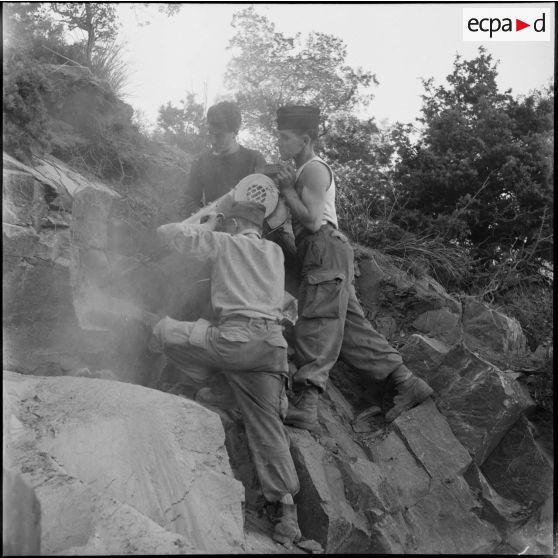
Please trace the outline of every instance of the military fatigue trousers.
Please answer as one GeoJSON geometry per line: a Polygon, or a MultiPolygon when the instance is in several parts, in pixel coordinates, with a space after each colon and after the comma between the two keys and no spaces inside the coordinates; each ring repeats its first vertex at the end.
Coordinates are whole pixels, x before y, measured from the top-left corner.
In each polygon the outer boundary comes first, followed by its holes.
{"type": "Polygon", "coordinates": [[[195,385],[202,387],[214,371],[221,371],[229,381],[243,416],[249,445],[265,499],[270,502],[278,501],[286,494],[295,495],[299,489],[299,481],[289,449],[289,439],[283,424],[288,404],[286,396],[287,360],[286,343],[280,325],[268,320],[239,317],[230,318],[215,327],[204,319],[189,323],[191,327],[188,342],[179,344],[164,343],[164,352],[173,364],[195,385]]]}
{"type": "Polygon", "coordinates": [[[295,325],[295,362],[297,370],[293,377],[294,388],[312,385],[321,391],[325,390],[330,370],[339,358],[374,381],[385,380],[390,373],[404,364],[402,358],[397,350],[390,345],[385,337],[375,330],[366,318],[356,296],[354,285],[354,254],[347,238],[330,224],[321,227],[316,233],[308,234],[297,240],[297,251],[301,266],[302,279],[298,295],[298,319],[295,325]]]}

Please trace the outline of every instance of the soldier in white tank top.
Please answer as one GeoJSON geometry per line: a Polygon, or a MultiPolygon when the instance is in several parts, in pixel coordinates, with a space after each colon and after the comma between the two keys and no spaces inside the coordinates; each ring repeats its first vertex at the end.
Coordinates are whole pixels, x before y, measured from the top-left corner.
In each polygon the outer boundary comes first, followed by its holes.
{"type": "Polygon", "coordinates": [[[292,378],[293,388],[298,395],[290,402],[285,424],[311,430],[316,426],[318,396],[326,389],[330,370],[341,354],[345,363],[374,382],[385,381],[396,393],[392,407],[386,414],[386,422],[391,422],[403,412],[419,404],[432,394],[432,389],[405,366],[399,353],[367,320],[356,296],[354,285],[354,253],[346,237],[337,230],[337,217],[335,209],[335,183],[332,171],[314,152],[314,144],[318,136],[319,108],[305,106],[287,106],[277,110],[279,149],[283,160],[293,159],[297,169],[286,166],[278,173],[278,186],[293,216],[293,228],[296,237],[297,253],[301,268],[301,281],[298,293],[298,318],[295,325],[294,362],[297,369],[292,378]],[[328,169],[329,179],[325,172],[314,162],[319,162],[328,169]]]}
{"type": "MultiPolygon", "coordinates": [[[[297,183],[302,172],[309,163],[316,161],[326,166],[330,174],[331,180],[330,184],[326,191],[325,204],[322,221],[322,225],[329,223],[338,229],[338,222],[335,203],[336,189],[335,181],[333,173],[329,165],[319,157],[315,155],[296,170],[296,179],[297,183]]],[[[293,230],[296,236],[298,236],[304,227],[295,221],[293,224],[293,230]]],[[[297,191],[300,196],[299,188],[297,188],[297,191]]]]}

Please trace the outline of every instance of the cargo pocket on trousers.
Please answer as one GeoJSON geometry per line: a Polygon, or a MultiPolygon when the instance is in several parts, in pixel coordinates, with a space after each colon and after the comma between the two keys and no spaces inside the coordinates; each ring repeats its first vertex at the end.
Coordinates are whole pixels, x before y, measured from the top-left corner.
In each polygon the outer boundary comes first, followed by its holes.
{"type": "Polygon", "coordinates": [[[340,297],[342,284],[345,279],[344,274],[337,272],[323,271],[309,273],[306,278],[306,284],[303,308],[300,316],[306,318],[338,318],[340,315],[340,297]]]}
{"type": "Polygon", "coordinates": [[[249,342],[252,338],[248,329],[243,327],[228,327],[224,328],[219,328],[219,338],[233,343],[244,343],[249,342]]]}
{"type": "Polygon", "coordinates": [[[342,233],[338,230],[334,230],[331,232],[331,236],[340,240],[344,243],[349,245],[349,241],[347,237],[342,233]]]}
{"type": "Polygon", "coordinates": [[[287,348],[288,346],[287,342],[280,330],[269,335],[265,340],[265,342],[273,347],[282,348],[287,348]]]}

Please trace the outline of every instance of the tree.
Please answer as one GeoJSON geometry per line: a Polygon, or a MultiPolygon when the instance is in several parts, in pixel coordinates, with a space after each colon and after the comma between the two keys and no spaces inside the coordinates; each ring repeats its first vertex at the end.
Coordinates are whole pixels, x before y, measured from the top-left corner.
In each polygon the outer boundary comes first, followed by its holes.
{"type": "Polygon", "coordinates": [[[105,81],[115,94],[121,96],[129,78],[128,66],[124,56],[124,45],[117,42],[116,37],[117,22],[109,19],[116,16],[114,5],[74,3],[4,3],[3,8],[5,38],[4,36],[5,70],[13,66],[13,61],[17,59],[30,66],[35,62],[54,64],[69,64],[88,67],[95,76],[105,81]],[[68,30],[79,28],[89,29],[87,40],[69,42],[68,30]]]}
{"type": "Polygon", "coordinates": [[[275,126],[275,112],[280,105],[289,103],[316,104],[321,108],[324,118],[324,134],[328,129],[332,116],[343,111],[350,111],[359,105],[366,104],[373,96],[362,91],[373,83],[377,83],[374,75],[359,68],[355,70],[346,64],[346,47],[342,40],[332,35],[315,32],[304,38],[299,34],[289,37],[275,30],[275,25],[251,7],[234,14],[232,25],[236,31],[228,47],[235,51],[226,72],[225,81],[242,110],[246,128],[255,136],[260,138],[260,148],[270,153],[269,143],[275,126]]]}
{"type": "Polygon", "coordinates": [[[67,47],[64,37],[65,27],[60,21],[55,21],[49,4],[24,2],[19,3],[13,2],[7,2],[2,4],[3,27],[4,35],[3,39],[4,53],[7,58],[15,54],[20,58],[28,56],[47,62],[57,61],[61,60],[53,54],[53,50],[63,52],[67,47]]]}
{"type": "Polygon", "coordinates": [[[407,138],[399,138],[399,161],[395,174],[398,194],[406,201],[406,207],[397,214],[397,222],[409,229],[440,234],[448,241],[467,247],[474,259],[478,274],[501,289],[503,282],[493,282],[496,271],[507,278],[505,283],[538,273],[546,261],[552,261],[552,205],[553,91],[538,92],[519,100],[513,98],[510,91],[500,92],[496,83],[497,65],[481,46],[478,56],[470,61],[456,56],[452,73],[447,78],[448,86],[435,86],[432,79],[423,81],[426,92],[423,96],[422,121],[424,127],[418,142],[412,146],[407,138]]]}
{"type": "Polygon", "coordinates": [[[208,139],[207,128],[204,118],[205,108],[202,104],[196,102],[196,95],[187,91],[186,98],[178,103],[182,106],[177,107],[170,102],[160,107],[157,122],[158,127],[162,131],[164,139],[176,145],[185,151],[197,153],[205,147],[208,139]]]}
{"type": "Polygon", "coordinates": [[[84,2],[85,3],[73,2],[55,2],[51,4],[54,12],[59,15],[61,19],[67,26],[69,30],[80,29],[86,33],[85,54],[86,66],[91,67],[94,48],[103,42],[108,43],[114,41],[117,35],[118,21],[114,4],[108,3],[84,2]]]}
{"type": "Polygon", "coordinates": [[[393,148],[388,134],[380,131],[373,119],[361,119],[350,113],[342,113],[331,118],[327,134],[323,136],[320,154],[332,167],[335,173],[338,194],[337,207],[344,229],[350,233],[354,240],[364,241],[365,237],[362,233],[366,226],[362,226],[365,221],[378,218],[386,218],[388,211],[385,204],[387,200],[386,191],[390,189],[390,171],[393,148]]]}

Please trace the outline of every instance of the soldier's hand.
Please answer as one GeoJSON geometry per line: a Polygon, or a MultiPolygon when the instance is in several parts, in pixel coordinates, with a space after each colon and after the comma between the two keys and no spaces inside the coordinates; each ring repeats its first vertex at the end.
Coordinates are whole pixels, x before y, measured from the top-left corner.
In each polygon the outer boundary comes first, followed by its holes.
{"type": "Polygon", "coordinates": [[[221,213],[211,213],[202,217],[200,221],[201,224],[205,224],[209,230],[215,230],[221,226],[223,222],[225,216],[221,213]]]}
{"type": "Polygon", "coordinates": [[[166,316],[156,324],[153,330],[153,336],[156,337],[163,346],[167,344],[180,344],[188,342],[191,328],[191,323],[179,321],[166,316]]]}
{"type": "Polygon", "coordinates": [[[284,193],[289,190],[293,189],[296,181],[296,171],[292,165],[288,164],[289,165],[282,165],[277,175],[277,180],[278,187],[281,193],[284,193]]]}

